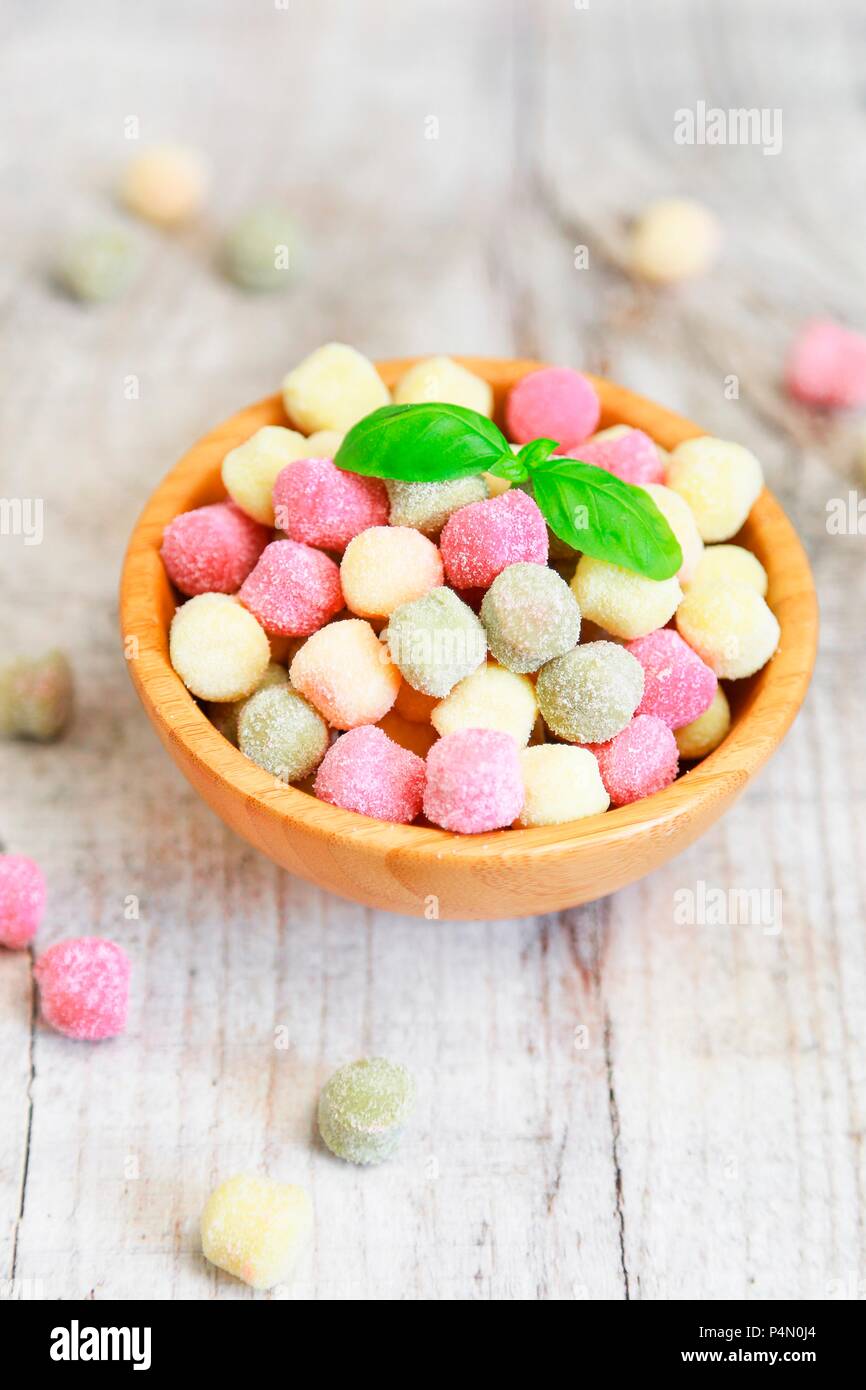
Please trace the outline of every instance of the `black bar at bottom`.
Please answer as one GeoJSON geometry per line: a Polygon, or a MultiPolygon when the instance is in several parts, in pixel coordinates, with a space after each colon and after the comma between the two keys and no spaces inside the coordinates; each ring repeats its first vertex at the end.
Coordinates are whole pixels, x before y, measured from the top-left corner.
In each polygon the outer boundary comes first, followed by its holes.
{"type": "MultiPolygon", "coordinates": [[[[231,1368],[246,1364],[247,1375],[291,1373],[293,1357],[301,1349],[314,1352],[322,1331],[317,1328],[308,1340],[290,1300],[258,1298],[249,1301],[173,1302],[33,1302],[4,1300],[0,1314],[5,1343],[27,1348],[27,1368],[62,1379],[78,1375],[161,1375],[191,1370],[203,1376],[214,1372],[223,1382],[231,1368]]],[[[820,1370],[823,1375],[855,1365],[863,1321],[863,1302],[816,1303],[808,1302],[604,1303],[580,1301],[578,1313],[569,1315],[567,1354],[577,1374],[587,1355],[616,1373],[633,1369],[649,1372],[722,1366],[771,1369],[801,1366],[820,1370]]],[[[360,1343],[351,1334],[338,1340],[338,1347],[365,1346],[393,1335],[367,1310],[368,1326],[360,1343]]],[[[485,1335],[478,1343],[478,1366],[489,1380],[491,1352],[506,1345],[485,1335]]],[[[430,1344],[425,1345],[425,1372],[430,1375],[430,1344]]],[[[466,1352],[461,1350],[461,1369],[466,1374],[466,1352]]],[[[454,1356],[442,1341],[444,1357],[454,1356]]],[[[559,1341],[558,1362],[566,1350],[559,1341]]]]}

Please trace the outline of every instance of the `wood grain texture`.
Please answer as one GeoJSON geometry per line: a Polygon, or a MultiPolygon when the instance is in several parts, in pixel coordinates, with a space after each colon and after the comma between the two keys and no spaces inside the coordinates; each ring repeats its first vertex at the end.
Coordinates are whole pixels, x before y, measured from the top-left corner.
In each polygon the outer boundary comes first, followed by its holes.
{"type": "Polygon", "coordinates": [[[45,544],[0,537],[2,648],[68,647],[78,672],[79,716],[55,749],[0,745],[0,839],[44,864],[51,898],[38,945],[88,930],[122,941],[134,960],[133,1016],[127,1037],[89,1049],[57,1037],[33,1018],[29,957],[0,957],[0,1290],[22,1297],[261,1298],[204,1265],[197,1253],[197,1215],[213,1182],[247,1165],[308,1185],[316,1205],[316,1243],[287,1297],[334,1299],[862,1297],[866,1284],[866,952],[863,536],[827,533],[827,502],[858,488],[861,418],[822,418],[790,405],[779,386],[784,351],[803,316],[828,311],[866,328],[862,243],[865,37],[859,0],[651,4],[426,0],[294,0],[290,6],[151,2],[131,7],[12,2],[3,9],[0,102],[9,140],[0,175],[6,215],[0,273],[0,494],[45,499],[45,544]],[[352,342],[373,357],[444,349],[580,363],[754,449],[809,553],[822,607],[821,652],[807,703],[777,755],[700,842],[641,882],[588,907],[528,920],[427,924],[346,904],[276,869],[220,824],[164,753],[139,706],[117,647],[116,586],[126,540],[146,498],[192,439],[275,386],[290,364],[328,337],[352,342]],[[89,313],[57,296],[43,274],[62,229],[111,217],[110,180],[128,155],[126,116],[139,117],[142,143],[177,138],[203,147],[214,168],[215,201],[202,225],[171,239],[140,227],[146,273],[124,301],[89,313]],[[396,1163],[375,1173],[346,1169],[321,1150],[312,1132],[316,1088],[338,1064],[371,1051],[401,1058],[417,1072],[420,1112],[396,1163]],[[647,198],[672,191],[703,197],[723,219],[726,248],[717,273],[669,295],[636,289],[621,273],[626,219],[647,198]],[[306,233],[305,268],[285,297],[246,299],[213,273],[219,235],[241,209],[284,196],[306,233]],[[784,149],[675,146],[671,113],[696,102],[783,109],[784,149]],[[675,896],[699,885],[780,891],[782,928],[677,921],[675,896]]]}
{"type": "MultiPolygon", "coordinates": [[[[159,553],[166,525],[180,513],[225,495],[219,472],[225,454],[263,426],[287,422],[279,397],[271,397],[219,425],[191,449],[151,496],[131,535],[121,582],[120,625],[130,671],[144,706],[167,750],[202,796],[224,821],[282,867],[342,896],[381,909],[446,920],[532,915],[574,906],[603,897],[661,866],[693,841],[729,807],[776,748],[799,710],[813,669],[817,639],[817,603],[807,558],[792,526],[768,491],[759,498],[739,539],[757,554],[768,573],[768,598],[781,627],[778,652],[755,678],[732,686],[733,729],[720,748],[652,798],[571,824],[462,837],[432,828],[379,823],[319,801],[255,767],[216,731],[171,667],[167,635],[176,604],[159,553]]],[[[623,423],[643,429],[667,450],[701,432],[690,422],[608,381],[593,377],[602,407],[602,427],[623,423]]],[[[460,357],[462,364],[491,383],[499,423],[509,389],[539,362],[460,357]]],[[[402,358],[377,364],[385,384],[392,388],[412,362],[402,358]]]]}

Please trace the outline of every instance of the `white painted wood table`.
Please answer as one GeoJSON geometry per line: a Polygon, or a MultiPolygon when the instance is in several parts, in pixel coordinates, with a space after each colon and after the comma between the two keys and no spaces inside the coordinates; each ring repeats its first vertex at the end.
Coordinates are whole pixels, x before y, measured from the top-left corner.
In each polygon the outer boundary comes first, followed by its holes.
{"type": "Polygon", "coordinates": [[[538,3],[316,0],[30,6],[19,0],[2,17],[4,255],[0,261],[0,461],[3,495],[45,499],[45,543],[2,539],[2,650],[63,644],[75,661],[80,699],[75,727],[57,747],[2,746],[0,833],[7,849],[35,855],[49,875],[50,907],[37,944],[88,932],[119,939],[134,959],[133,1009],[127,1036],[99,1047],[67,1042],[38,1021],[28,952],[0,957],[0,1280],[6,1297],[261,1298],[203,1263],[196,1227],[205,1195],[218,1179],[249,1166],[308,1186],[316,1206],[316,1245],[285,1297],[330,1299],[819,1298],[866,1294],[864,831],[864,538],[827,534],[826,502],[857,487],[860,420],[821,421],[787,403],[778,383],[786,343],[804,315],[830,311],[866,328],[863,243],[864,31],[858,3],[538,3]],[[185,447],[217,419],[272,389],[288,365],[327,337],[348,340],[374,356],[439,350],[536,355],[601,371],[754,448],[809,546],[823,600],[822,655],[808,704],[782,750],[734,811],[676,863],[605,902],[536,920],[444,925],[391,918],[326,896],[258,858],[199,802],[157,744],[127,680],[116,627],[116,582],[125,538],[147,493],[185,447]],[[142,142],[176,138],[204,148],[215,170],[211,212],[200,228],[171,239],[139,227],[147,264],[139,285],[117,305],[84,311],[52,291],[43,270],[68,229],[109,218],[112,174],[131,151],[126,117],[138,117],[142,142]],[[405,1060],[419,1079],[419,1114],[395,1163],[361,1172],[331,1159],[314,1137],[316,1089],[337,1064],[372,1051],[405,1060]],[[712,277],[676,294],[637,291],[620,271],[625,219],[644,199],[672,190],[706,198],[726,223],[725,259],[712,277]],[[286,296],[246,299],[213,272],[218,235],[240,209],[267,198],[287,199],[306,235],[305,272],[286,296]],[[697,105],[782,109],[784,148],[677,146],[673,112],[697,105]],[[678,925],[676,894],[698,886],[779,890],[783,927],[678,925]]]}

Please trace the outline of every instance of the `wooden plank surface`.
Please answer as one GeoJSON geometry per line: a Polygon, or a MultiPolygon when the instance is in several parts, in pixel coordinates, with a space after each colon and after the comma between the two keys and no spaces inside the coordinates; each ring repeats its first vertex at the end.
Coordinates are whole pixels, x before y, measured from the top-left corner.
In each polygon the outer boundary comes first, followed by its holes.
{"type": "Polygon", "coordinates": [[[92,1048],[52,1035],[34,1016],[29,955],[0,957],[0,1289],[10,1297],[262,1298],[205,1265],[197,1251],[197,1217],[210,1186],[231,1171],[254,1166],[308,1186],[316,1206],[316,1243],[292,1287],[271,1297],[469,1299],[864,1296],[866,948],[864,944],[863,536],[827,534],[827,501],[858,487],[862,419],[820,420],[788,404],[778,386],[786,343],[804,315],[829,311],[865,328],[862,80],[866,41],[857,3],[606,4],[311,0],[274,4],[25,5],[6,5],[0,61],[6,246],[0,262],[0,492],[45,499],[45,543],[0,538],[2,650],[64,644],[77,667],[80,711],[68,738],[55,748],[0,747],[0,839],[44,864],[51,904],[38,944],[87,931],[120,939],[133,957],[136,986],[128,1035],[92,1048]],[[811,551],[822,602],[822,654],[809,702],[778,756],[730,815],[688,853],[641,884],[591,907],[535,921],[431,925],[378,915],[322,895],[258,858],[211,817],[158,747],[130,688],[116,633],[115,584],[126,535],[150,487],[197,435],[235,408],[268,392],[290,364],[327,337],[348,340],[374,356],[440,350],[536,355],[598,370],[755,449],[811,551]],[[112,174],[130,153],[123,120],[137,115],[143,142],[177,138],[204,148],[215,172],[212,209],[202,226],[171,239],[139,228],[147,265],[139,285],[119,304],[87,312],[57,295],[44,272],[67,230],[111,218],[112,174]],[[366,1173],[338,1164],[315,1140],[316,1088],[338,1064],[373,1050],[405,1060],[419,1079],[418,1119],[393,1165],[366,1173]],[[671,295],[635,289],[621,272],[626,219],[644,199],[672,190],[704,197],[726,224],[725,258],[711,278],[671,295]],[[213,273],[219,234],[238,210],[277,196],[289,201],[305,234],[305,270],[287,296],[248,300],[213,273]],[[676,146],[672,113],[697,103],[782,109],[783,149],[676,146]],[[677,904],[699,885],[779,892],[782,925],[679,925],[677,904]],[[575,269],[575,246],[588,247],[589,268],[575,269]]]}

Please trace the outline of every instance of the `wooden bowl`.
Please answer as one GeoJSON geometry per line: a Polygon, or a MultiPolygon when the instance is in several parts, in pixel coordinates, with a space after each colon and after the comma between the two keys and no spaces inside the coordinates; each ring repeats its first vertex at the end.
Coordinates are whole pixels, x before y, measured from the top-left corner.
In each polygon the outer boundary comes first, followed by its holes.
{"type": "MultiPolygon", "coordinates": [[[[165,746],[194,787],[228,825],[282,867],[340,895],[374,907],[432,919],[492,919],[550,912],[599,898],[654,870],[696,839],[730,805],[779,744],[802,703],[814,664],[817,634],[817,603],[808,560],[793,528],[771,493],[763,490],[739,539],[756,553],[769,574],[769,602],[781,625],[781,647],[768,665],[752,679],[728,685],[733,714],[732,730],[721,746],[666,789],[638,803],[564,825],[462,836],[432,828],[379,822],[334,807],[275,779],[251,763],[218,733],[170,667],[167,630],[177,605],[158,554],[164,527],[178,513],[224,497],[219,468],[225,454],[263,425],[287,423],[280,397],[274,396],[239,412],[198,441],[156,489],[135,526],[124,563],[120,598],[121,624],[131,674],[143,704],[165,746]]],[[[601,427],[621,422],[644,430],[666,449],[703,432],[696,425],[604,379],[592,378],[602,403],[601,427]]],[[[459,359],[494,386],[498,419],[509,387],[540,364],[531,360],[459,359]]],[[[384,381],[391,387],[415,358],[378,363],[384,381]]]]}

